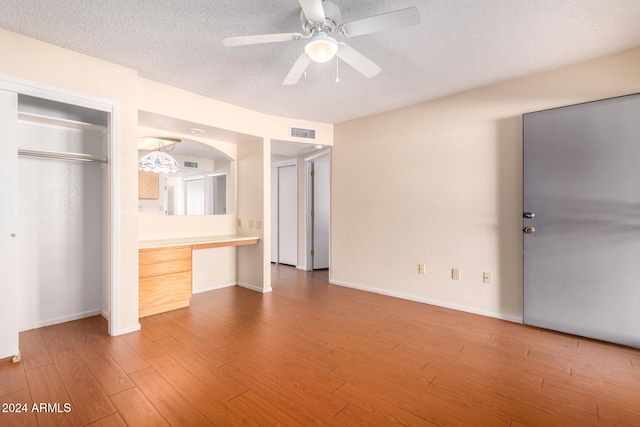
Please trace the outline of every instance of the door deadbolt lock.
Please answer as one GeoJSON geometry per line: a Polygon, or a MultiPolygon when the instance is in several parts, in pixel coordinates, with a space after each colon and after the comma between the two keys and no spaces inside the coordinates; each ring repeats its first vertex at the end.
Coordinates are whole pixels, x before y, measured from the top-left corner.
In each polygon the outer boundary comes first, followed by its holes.
{"type": "Polygon", "coordinates": [[[532,226],[528,226],[523,229],[523,230],[525,234],[534,234],[535,232],[535,228],[532,226]]]}
{"type": "Polygon", "coordinates": [[[531,219],[535,217],[535,214],[532,212],[525,212],[523,215],[523,217],[527,219],[531,219]]]}

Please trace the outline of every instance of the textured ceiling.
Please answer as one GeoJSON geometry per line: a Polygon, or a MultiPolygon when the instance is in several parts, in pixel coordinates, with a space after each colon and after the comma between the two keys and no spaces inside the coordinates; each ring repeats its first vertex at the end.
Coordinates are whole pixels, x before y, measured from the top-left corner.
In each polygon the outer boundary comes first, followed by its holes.
{"type": "Polygon", "coordinates": [[[640,46],[640,0],[333,0],[341,9],[344,22],[411,6],[417,6],[423,19],[420,25],[387,32],[340,39],[355,48],[382,68],[382,72],[371,79],[365,78],[343,62],[339,64],[340,82],[336,83],[336,61],[310,65],[305,76],[294,86],[282,86],[282,81],[303,49],[305,41],[227,48],[222,46],[223,37],[284,32],[301,32],[298,1],[294,0],[127,0],[0,0],[0,27],[60,46],[138,70],[140,76],[258,111],[279,116],[336,123],[426,101],[481,86],[559,67],[640,46]]]}

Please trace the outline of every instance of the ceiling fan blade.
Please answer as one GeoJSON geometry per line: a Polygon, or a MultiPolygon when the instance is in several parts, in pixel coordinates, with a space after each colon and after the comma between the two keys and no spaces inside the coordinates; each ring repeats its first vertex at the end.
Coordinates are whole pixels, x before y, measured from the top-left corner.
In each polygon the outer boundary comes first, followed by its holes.
{"type": "Polygon", "coordinates": [[[314,23],[322,24],[325,23],[326,18],[322,4],[322,0],[299,0],[299,2],[304,14],[308,20],[314,23]]]}
{"type": "Polygon", "coordinates": [[[337,54],[338,58],[339,58],[368,78],[370,78],[378,74],[381,70],[381,68],[356,50],[345,44],[341,44],[337,54]]]}
{"type": "Polygon", "coordinates": [[[420,24],[421,20],[420,13],[417,7],[412,7],[369,17],[349,22],[342,25],[341,30],[342,34],[346,36],[356,36],[378,32],[420,24]]]}
{"type": "Polygon", "coordinates": [[[297,83],[305,71],[307,67],[312,60],[304,51],[298,58],[291,69],[286,77],[283,82],[284,85],[293,85],[297,83]]]}
{"type": "Polygon", "coordinates": [[[226,47],[230,47],[252,45],[266,43],[284,42],[297,40],[301,38],[303,34],[297,33],[280,33],[276,34],[255,35],[249,36],[229,37],[223,39],[223,45],[226,47]]]}

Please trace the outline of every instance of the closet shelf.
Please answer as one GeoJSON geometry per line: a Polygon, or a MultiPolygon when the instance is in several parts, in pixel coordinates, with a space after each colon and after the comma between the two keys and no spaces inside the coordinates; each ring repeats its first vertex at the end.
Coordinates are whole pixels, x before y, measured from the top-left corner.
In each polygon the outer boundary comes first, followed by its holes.
{"type": "Polygon", "coordinates": [[[81,130],[98,133],[106,132],[107,128],[106,126],[99,125],[83,122],[53,117],[30,113],[18,112],[18,120],[20,121],[39,124],[49,125],[81,130]]]}
{"type": "Polygon", "coordinates": [[[107,159],[103,157],[80,153],[60,152],[42,150],[24,149],[20,148],[18,151],[18,156],[35,157],[53,159],[73,161],[108,163],[107,159]]]}

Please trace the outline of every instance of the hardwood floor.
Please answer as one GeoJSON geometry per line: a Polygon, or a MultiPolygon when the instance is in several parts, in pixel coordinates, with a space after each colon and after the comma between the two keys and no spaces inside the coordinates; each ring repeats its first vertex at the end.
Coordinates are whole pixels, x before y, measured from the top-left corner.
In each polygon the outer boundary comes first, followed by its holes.
{"type": "Polygon", "coordinates": [[[105,319],[95,317],[20,333],[22,364],[0,364],[0,400],[5,411],[26,405],[27,412],[0,413],[0,425],[140,426],[325,425],[343,426],[368,425],[557,426],[640,426],[640,350],[623,347],[432,306],[327,284],[326,272],[304,273],[287,266],[273,267],[273,293],[263,295],[236,286],[193,296],[191,307],[144,318],[141,331],[118,337],[107,337],[105,319]]]}

